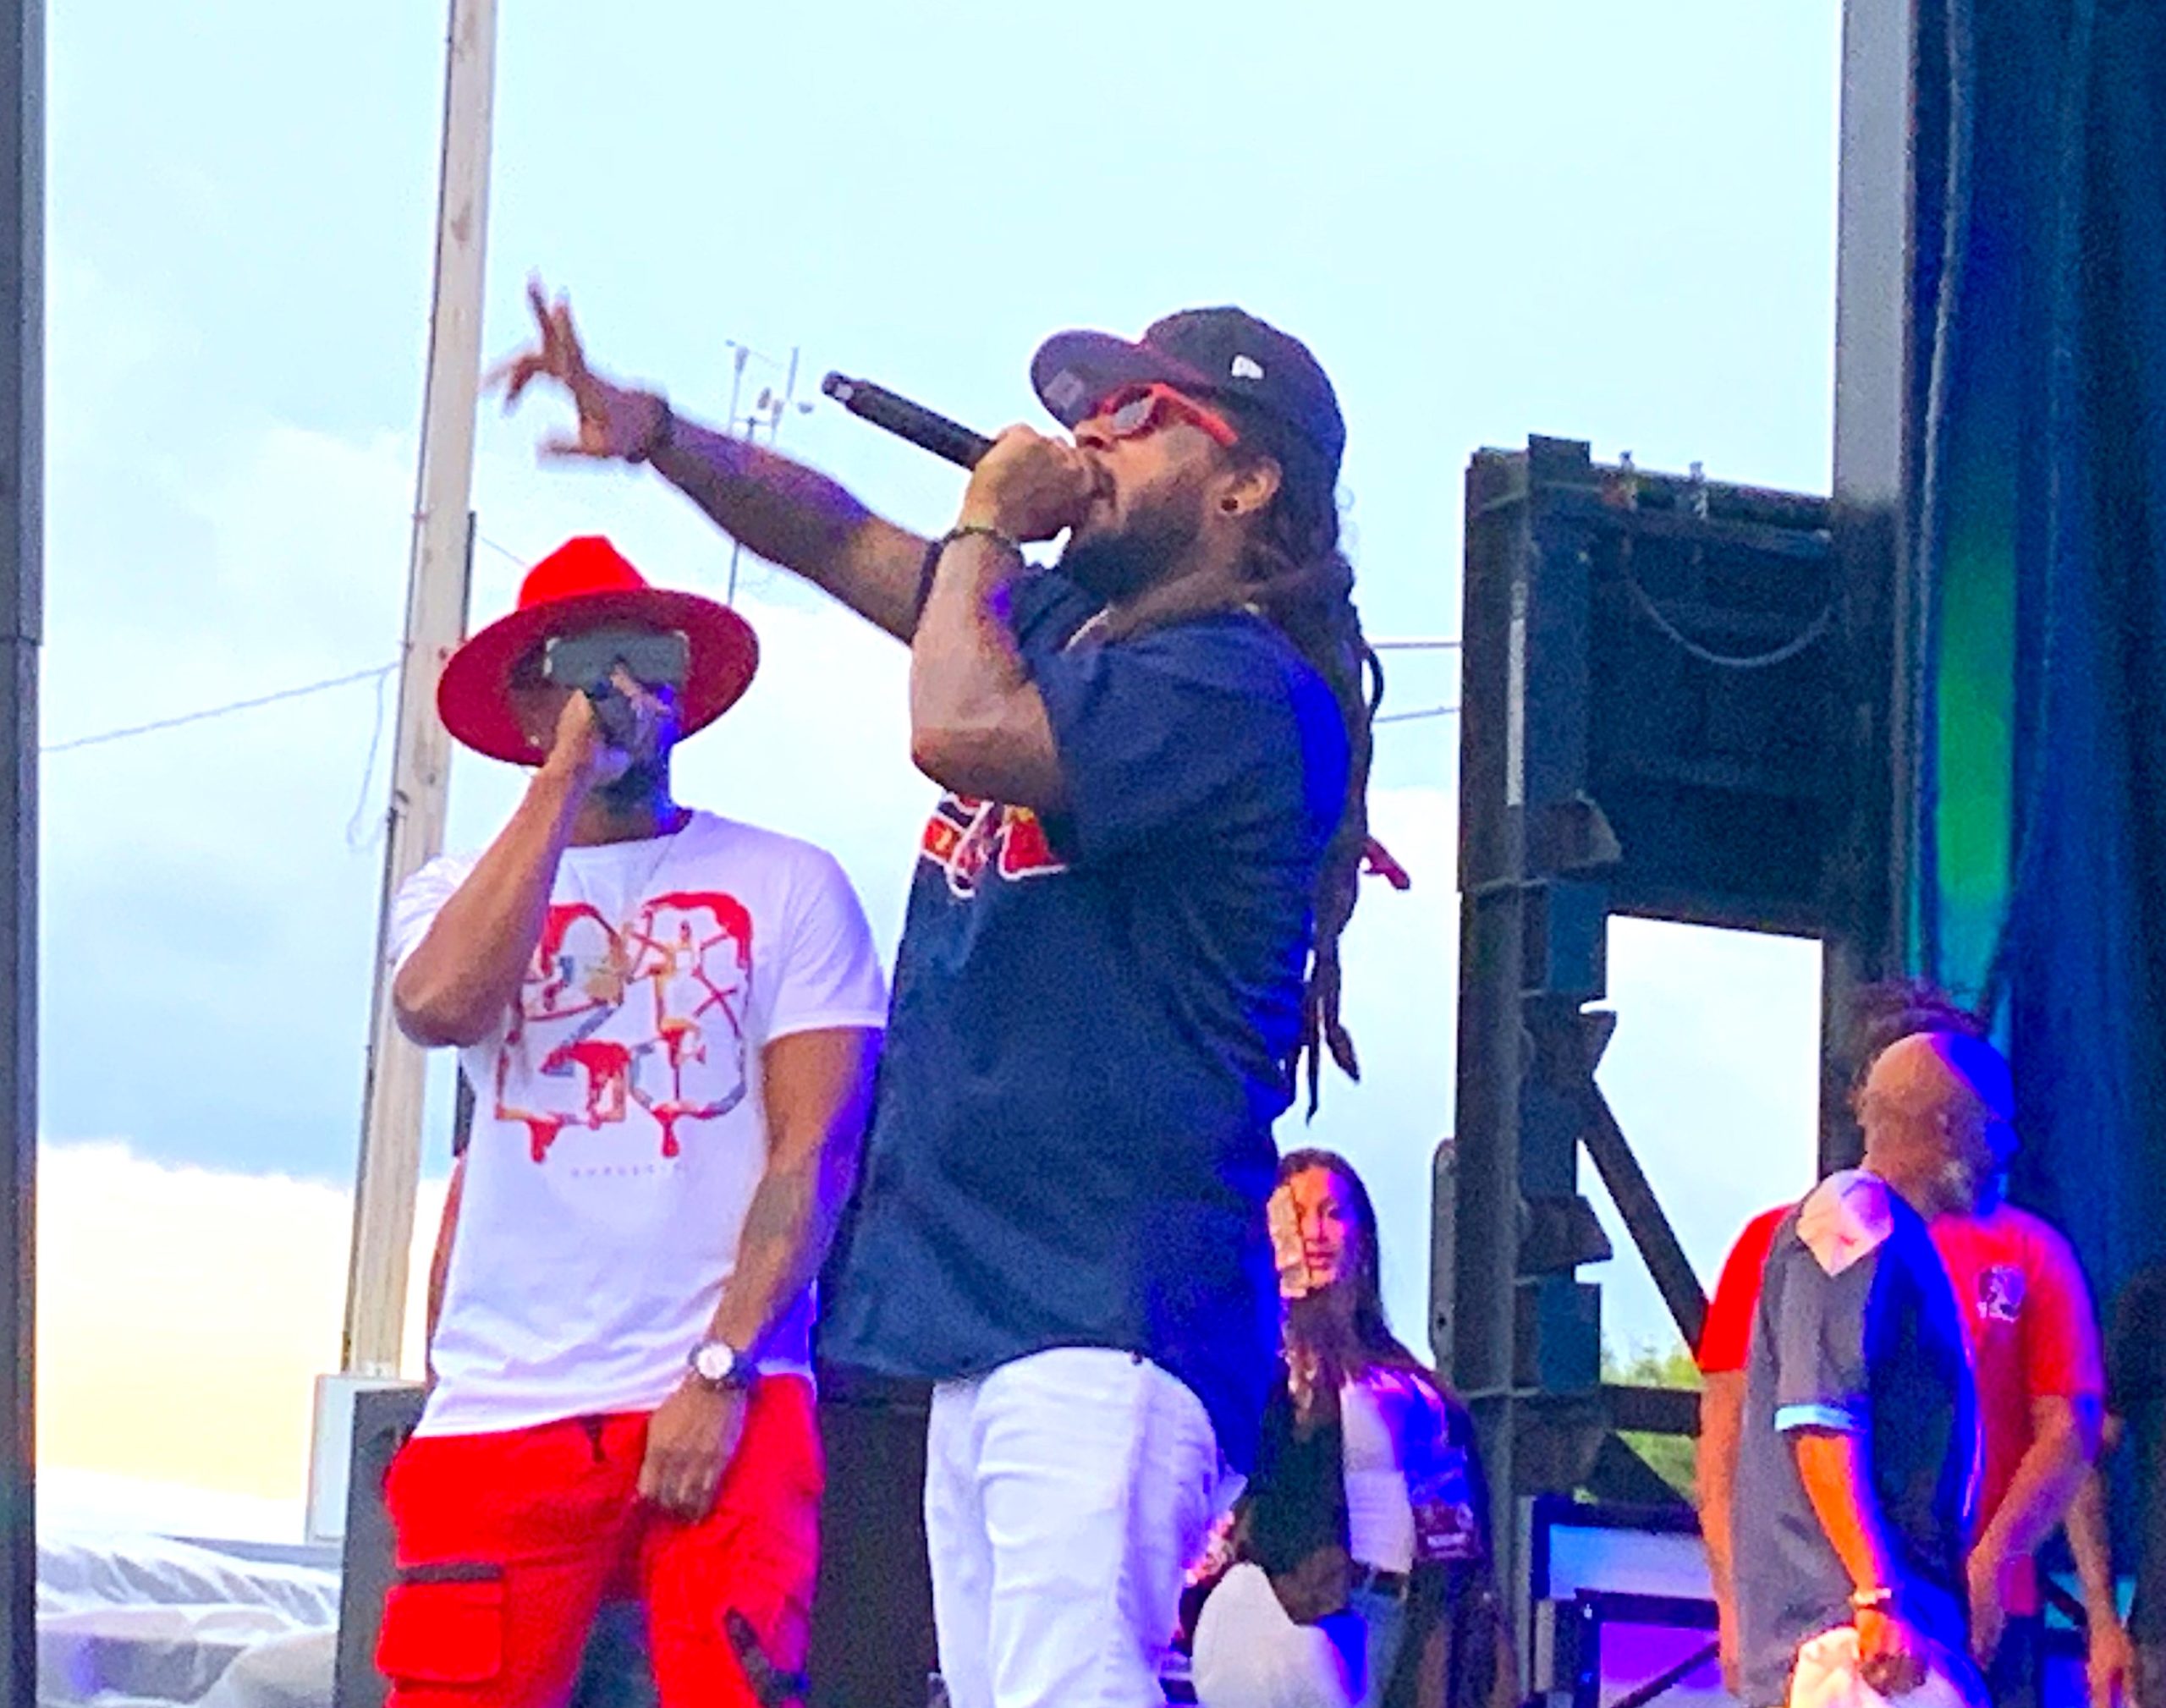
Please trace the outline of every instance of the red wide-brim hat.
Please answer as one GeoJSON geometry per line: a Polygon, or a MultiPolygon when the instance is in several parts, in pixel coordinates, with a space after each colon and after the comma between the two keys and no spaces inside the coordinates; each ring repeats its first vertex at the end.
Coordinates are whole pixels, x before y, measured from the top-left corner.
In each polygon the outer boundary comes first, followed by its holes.
{"type": "Polygon", "coordinates": [[[583,536],[569,541],[533,566],[522,583],[515,611],[471,635],[448,660],[439,681],[437,702],[443,722],[455,739],[479,752],[514,763],[538,764],[547,756],[547,741],[531,740],[515,713],[509,691],[514,670],[553,638],[617,624],[684,633],[689,643],[688,675],[681,695],[681,731],[686,736],[714,722],[743,695],[757,670],[758,645],[752,628],[732,608],[703,596],[652,587],[605,537],[583,536]]]}

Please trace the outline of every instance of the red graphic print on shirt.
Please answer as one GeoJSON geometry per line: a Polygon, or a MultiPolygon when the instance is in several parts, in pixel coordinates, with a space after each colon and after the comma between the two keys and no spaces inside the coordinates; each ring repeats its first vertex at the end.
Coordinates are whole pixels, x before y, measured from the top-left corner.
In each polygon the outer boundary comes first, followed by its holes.
{"type": "Polygon", "coordinates": [[[679,1156],[682,1123],[719,1118],[735,1107],[746,1093],[745,1026],[750,992],[752,927],[748,911],[730,895],[679,891],[651,898],[630,921],[613,925],[589,903],[552,904],[494,1074],[497,1118],[527,1125],[533,1162],[542,1162],[561,1132],[569,1125],[596,1130],[624,1123],[635,1105],[654,1119],[663,1158],[679,1156]]]}
{"type": "Polygon", "coordinates": [[[951,794],[945,795],[927,824],[921,842],[921,854],[944,868],[950,890],[959,898],[973,895],[988,865],[1010,881],[1060,873],[1068,868],[1053,851],[1042,822],[1033,810],[951,794]]]}

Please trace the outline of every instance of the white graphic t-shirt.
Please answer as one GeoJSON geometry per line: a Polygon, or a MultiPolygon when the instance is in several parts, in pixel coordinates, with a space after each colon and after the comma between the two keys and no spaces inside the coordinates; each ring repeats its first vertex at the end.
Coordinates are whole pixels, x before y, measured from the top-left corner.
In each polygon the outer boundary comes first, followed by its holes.
{"type": "MultiPolygon", "coordinates": [[[[456,1233],[432,1356],[437,1378],[418,1432],[443,1436],[512,1430],[577,1415],[652,1409],[678,1386],[715,1310],[767,1151],[760,1075],[764,1046],[794,1032],[884,1025],[884,981],[860,904],[834,859],[811,844],[698,812],[672,837],[566,850],[542,935],[518,999],[493,1035],[460,1054],[477,1101],[456,1233]]],[[[394,966],[410,954],[474,862],[446,856],[417,871],[396,898],[391,935],[394,966]]],[[[801,1298],[762,1349],[763,1368],[805,1370],[812,1305],[801,1298]]]]}

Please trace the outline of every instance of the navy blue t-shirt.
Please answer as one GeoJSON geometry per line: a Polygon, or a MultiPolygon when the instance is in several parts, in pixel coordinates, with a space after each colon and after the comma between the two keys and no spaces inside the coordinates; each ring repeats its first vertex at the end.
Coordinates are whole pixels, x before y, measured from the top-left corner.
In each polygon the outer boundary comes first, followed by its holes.
{"type": "Polygon", "coordinates": [[[966,1378],[1051,1347],[1110,1347],[1146,1356],[1186,1383],[1205,1403],[1228,1459],[1246,1465],[1277,1353],[1277,1297],[1263,1211],[1277,1166],[1270,1128],[1292,1096],[1284,1061],[1296,1043],[1316,878],[1348,787],[1347,732],[1329,689],[1284,637],[1257,615],[1218,612],[1102,643],[1078,634],[1096,603],[1055,571],[1037,571],[1016,585],[1010,615],[1026,668],[1044,700],[1065,781],[1066,810],[1054,816],[948,796],[926,830],[898,962],[872,1128],[844,1248],[831,1271],[820,1344],[823,1359],[899,1377],[966,1378]]]}
{"type": "Polygon", "coordinates": [[[1863,1439],[1875,1504],[1893,1555],[1897,1613],[1939,1645],[1938,1665],[1967,1675],[1967,1606],[1963,1567],[1980,1461],[1978,1423],[1966,1342],[1950,1283],[1922,1219],[1879,1177],[1861,1171],[1831,1176],[1783,1221],[1772,1242],[1751,1338],[1732,1530],[1744,1700],[1762,1705],[1787,1701],[1792,1665],[1803,1642],[1851,1620],[1854,1585],[1814,1512],[1796,1464],[1792,1433],[1803,1429],[1846,1432],[1863,1439]]]}

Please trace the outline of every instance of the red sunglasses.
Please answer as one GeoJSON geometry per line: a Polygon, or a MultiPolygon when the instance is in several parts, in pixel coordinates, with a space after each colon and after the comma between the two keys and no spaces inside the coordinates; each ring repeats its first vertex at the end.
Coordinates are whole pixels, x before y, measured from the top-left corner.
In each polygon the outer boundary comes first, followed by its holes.
{"type": "Polygon", "coordinates": [[[1116,440],[1138,437],[1174,421],[1194,426],[1223,447],[1229,448],[1239,442],[1240,434],[1223,417],[1162,382],[1135,383],[1118,389],[1094,407],[1086,419],[1103,422],[1116,440]]]}

